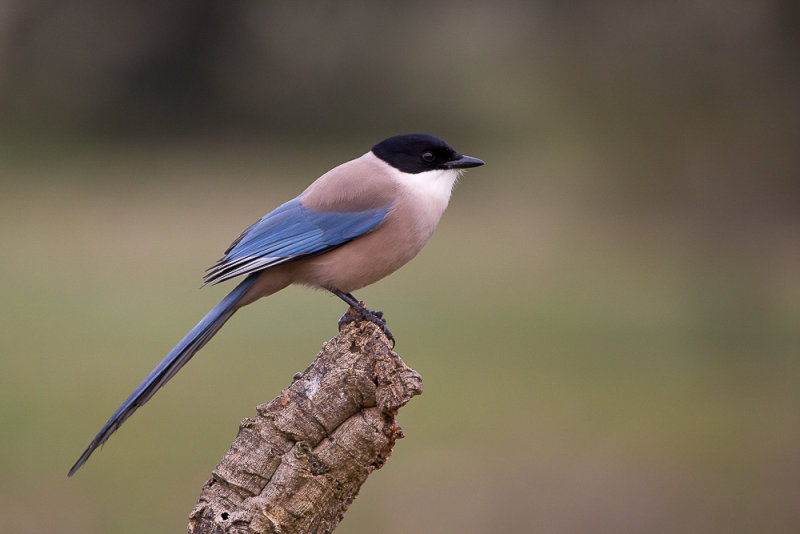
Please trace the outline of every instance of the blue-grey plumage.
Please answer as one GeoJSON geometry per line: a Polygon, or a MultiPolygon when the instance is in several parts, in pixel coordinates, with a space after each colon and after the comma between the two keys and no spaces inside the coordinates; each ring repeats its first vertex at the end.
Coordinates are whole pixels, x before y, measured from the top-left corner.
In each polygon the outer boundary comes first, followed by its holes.
{"type": "Polygon", "coordinates": [[[257,281],[257,275],[250,275],[223,299],[178,343],[123,403],[98,433],[84,452],[69,471],[68,476],[72,476],[86,461],[94,450],[105,442],[128,417],[148,400],[192,358],[236,311],[236,304],[247,291],[257,281]]]}
{"type": "Polygon", "coordinates": [[[375,209],[357,212],[315,212],[302,205],[300,199],[296,198],[279,207],[246,229],[241,235],[225,252],[225,256],[209,269],[205,278],[206,284],[214,284],[240,275],[262,270],[298,258],[322,253],[343,244],[372,230],[382,222],[390,208],[391,204],[375,209]]]}
{"type": "Polygon", "coordinates": [[[128,417],[148,400],[193,357],[239,308],[292,284],[300,284],[333,292],[365,318],[378,323],[389,338],[394,341],[381,316],[364,308],[350,292],[375,282],[395,271],[415,256],[431,236],[448,203],[454,183],[463,169],[484,165],[481,160],[459,154],[440,138],[424,134],[409,134],[386,139],[362,156],[336,167],[313,182],[301,195],[277,208],[246,229],[230,246],[220,260],[208,270],[204,278],[206,286],[243,275],[248,276],[200,321],[130,395],[102,428],[70,470],[68,476],[73,475],[128,417]]]}

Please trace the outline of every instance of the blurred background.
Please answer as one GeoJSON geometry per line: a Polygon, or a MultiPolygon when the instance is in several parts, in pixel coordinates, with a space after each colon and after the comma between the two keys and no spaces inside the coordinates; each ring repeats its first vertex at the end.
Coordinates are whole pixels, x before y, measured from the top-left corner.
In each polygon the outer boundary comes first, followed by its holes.
{"type": "Polygon", "coordinates": [[[5,532],[180,533],[207,477],[234,438],[240,420],[280,392],[334,333],[344,305],[330,295],[294,287],[242,310],[198,356],[69,481],[65,473],[103,423],[160,359],[233,285],[199,290],[201,276],[245,226],[298,193],[318,175],[393,134],[422,131],[435,134],[488,164],[465,174],[435,236],[417,259],[391,277],[356,294],[387,314],[401,356],[424,377],[425,393],[399,413],[405,433],[389,463],[368,480],[337,532],[553,532],[797,532],[800,527],[800,233],[800,7],[790,0],[641,3],[616,1],[372,2],[134,2],[7,0],[0,5],[0,232],[2,238],[0,335],[0,512],[5,532]]]}

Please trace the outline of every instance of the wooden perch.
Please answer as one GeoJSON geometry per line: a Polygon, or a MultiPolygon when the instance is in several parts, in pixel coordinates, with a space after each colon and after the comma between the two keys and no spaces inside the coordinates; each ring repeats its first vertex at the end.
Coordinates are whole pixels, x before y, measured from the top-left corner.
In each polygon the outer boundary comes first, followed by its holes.
{"type": "Polygon", "coordinates": [[[398,409],[423,390],[421,376],[409,367],[391,350],[383,333],[373,323],[362,321],[345,325],[339,335],[325,343],[314,362],[271,402],[258,406],[256,418],[243,420],[234,442],[204,486],[198,501],[190,515],[188,530],[189,534],[232,533],[328,533],[334,530],[369,474],[387,461],[396,439],[404,436],[394,417],[398,409]]]}

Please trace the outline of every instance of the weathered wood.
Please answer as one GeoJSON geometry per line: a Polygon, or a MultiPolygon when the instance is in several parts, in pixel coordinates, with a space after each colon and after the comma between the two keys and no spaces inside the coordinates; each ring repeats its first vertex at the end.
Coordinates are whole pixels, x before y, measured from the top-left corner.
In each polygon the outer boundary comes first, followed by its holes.
{"type": "Polygon", "coordinates": [[[383,465],[391,454],[394,442],[404,434],[394,418],[398,409],[423,390],[420,375],[408,367],[390,347],[385,336],[374,324],[363,321],[346,325],[338,336],[325,343],[314,362],[271,402],[258,406],[256,417],[243,420],[233,444],[204,486],[198,501],[191,513],[188,530],[190,534],[231,533],[328,533],[334,530],[370,473],[383,465]]]}

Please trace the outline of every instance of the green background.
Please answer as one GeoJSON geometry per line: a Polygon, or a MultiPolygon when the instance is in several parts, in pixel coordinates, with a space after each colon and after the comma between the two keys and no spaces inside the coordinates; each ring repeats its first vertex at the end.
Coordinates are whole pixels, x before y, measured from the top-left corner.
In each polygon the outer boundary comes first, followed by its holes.
{"type": "Polygon", "coordinates": [[[423,376],[425,391],[398,414],[405,434],[387,465],[370,477],[337,532],[725,532],[796,532],[800,526],[800,360],[800,178],[798,11],[792,2],[559,3],[551,2],[261,3],[177,2],[164,6],[88,2],[81,6],[13,0],[0,18],[0,298],[0,510],[4,532],[180,532],[206,478],[256,405],[275,397],[335,333],[344,305],[329,294],[293,287],[242,310],[178,376],[114,435],[71,480],[65,473],[106,419],[161,358],[232,286],[199,289],[201,276],[245,226],[301,191],[312,179],[390,135],[421,130],[444,137],[458,150],[488,162],[462,177],[436,235],[414,261],[384,281],[356,293],[367,305],[386,311],[401,357],[423,376]]]}

